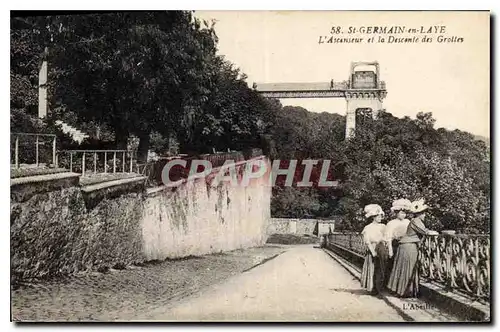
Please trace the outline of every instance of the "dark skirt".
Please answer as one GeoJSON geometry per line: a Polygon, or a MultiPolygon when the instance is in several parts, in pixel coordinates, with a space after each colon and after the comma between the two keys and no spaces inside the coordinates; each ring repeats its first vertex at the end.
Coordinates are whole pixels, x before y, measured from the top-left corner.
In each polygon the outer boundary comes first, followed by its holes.
{"type": "Polygon", "coordinates": [[[399,246],[399,240],[392,240],[393,256],[388,258],[386,266],[387,266],[386,272],[387,280],[386,278],[387,282],[392,271],[396,254],[399,246]]]}
{"type": "Polygon", "coordinates": [[[387,287],[392,291],[402,297],[416,297],[418,294],[419,279],[418,281],[418,247],[417,243],[401,243],[399,246],[394,258],[394,262],[387,287]]]}
{"type": "Polygon", "coordinates": [[[367,251],[364,262],[361,277],[361,287],[373,293],[381,293],[384,289],[386,278],[386,271],[387,269],[386,264],[388,256],[388,249],[385,243],[381,242],[377,244],[375,250],[378,256],[373,257],[370,251],[367,251]]]}

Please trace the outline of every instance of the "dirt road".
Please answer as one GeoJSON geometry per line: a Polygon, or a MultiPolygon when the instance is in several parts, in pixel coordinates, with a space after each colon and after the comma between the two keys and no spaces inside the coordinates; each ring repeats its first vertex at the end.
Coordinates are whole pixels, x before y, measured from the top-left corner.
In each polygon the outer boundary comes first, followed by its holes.
{"type": "Polygon", "coordinates": [[[230,321],[326,321],[349,322],[401,322],[405,320],[428,321],[455,321],[436,310],[432,315],[422,313],[410,318],[402,310],[409,299],[401,299],[399,306],[386,299],[372,296],[362,289],[358,280],[339,263],[325,252],[311,244],[299,245],[279,245],[233,251],[228,253],[163,262],[131,270],[116,271],[104,274],[95,273],[78,277],[62,282],[53,282],[18,289],[12,293],[12,314],[15,321],[230,321]]]}
{"type": "Polygon", "coordinates": [[[387,304],[384,300],[369,295],[361,289],[358,281],[342,267],[321,250],[309,245],[301,245],[289,249],[274,259],[230,279],[226,282],[206,289],[194,296],[188,297],[177,303],[153,311],[144,317],[136,316],[133,320],[221,321],[225,320],[236,321],[250,320],[283,321],[387,321],[394,322],[403,320],[396,310],[387,304]]]}

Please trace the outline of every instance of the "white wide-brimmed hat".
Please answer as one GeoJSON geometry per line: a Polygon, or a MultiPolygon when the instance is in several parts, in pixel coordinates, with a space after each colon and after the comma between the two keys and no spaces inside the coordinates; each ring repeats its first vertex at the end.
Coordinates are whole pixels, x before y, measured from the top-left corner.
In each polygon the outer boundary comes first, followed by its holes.
{"type": "Polygon", "coordinates": [[[424,199],[420,199],[411,203],[410,210],[410,212],[415,213],[419,213],[424,211],[428,209],[430,207],[425,204],[424,199]]]}
{"type": "Polygon", "coordinates": [[[364,210],[366,219],[367,218],[372,216],[383,215],[385,214],[379,204],[370,204],[366,206],[365,206],[364,210]]]}
{"type": "Polygon", "coordinates": [[[406,199],[397,199],[399,200],[395,200],[392,204],[391,211],[409,210],[412,203],[410,200],[406,199]]]}

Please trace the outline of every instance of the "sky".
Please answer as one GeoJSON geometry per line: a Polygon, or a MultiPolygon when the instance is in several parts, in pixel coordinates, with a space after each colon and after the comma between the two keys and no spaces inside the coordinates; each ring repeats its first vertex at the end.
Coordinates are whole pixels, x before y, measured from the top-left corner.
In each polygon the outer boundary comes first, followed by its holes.
{"type": "MultiPolygon", "coordinates": [[[[386,82],[388,95],[384,101],[384,109],[398,117],[409,116],[414,118],[419,111],[432,112],[436,122],[436,127],[465,130],[477,135],[489,137],[490,125],[490,91],[489,12],[363,12],[305,11],[198,11],[195,15],[202,19],[216,19],[215,29],[219,39],[219,52],[247,74],[250,87],[255,82],[261,83],[343,81],[349,78],[350,63],[354,61],[378,61],[380,65],[380,79],[386,82]],[[359,34],[347,35],[349,28],[401,26],[426,30],[432,26],[444,26],[445,33],[425,34],[434,38],[432,43],[366,43],[367,38],[380,35],[359,34]],[[365,42],[359,44],[319,43],[319,36],[330,36],[331,27],[340,27],[343,34],[338,37],[363,37],[365,42]],[[462,43],[437,43],[438,36],[464,38],[462,43]]],[[[282,104],[301,106],[311,111],[345,114],[346,103],[343,98],[331,99],[281,99],[282,104]]],[[[415,35],[406,32],[395,37],[411,37],[415,35]]],[[[423,33],[414,36],[422,38],[423,33]]]]}

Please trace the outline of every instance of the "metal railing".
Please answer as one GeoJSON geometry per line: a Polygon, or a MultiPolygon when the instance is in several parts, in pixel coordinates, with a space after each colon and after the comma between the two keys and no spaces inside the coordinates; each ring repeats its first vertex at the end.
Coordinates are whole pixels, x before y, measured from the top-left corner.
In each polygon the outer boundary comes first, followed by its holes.
{"type": "Polygon", "coordinates": [[[437,236],[429,236],[424,238],[420,246],[420,253],[419,257],[420,265],[420,273],[422,277],[445,286],[446,289],[451,290],[457,289],[466,293],[475,298],[482,299],[489,301],[490,297],[490,239],[488,235],[441,235],[437,236]]]}
{"type": "MultiPolygon", "coordinates": [[[[34,164],[38,167],[40,164],[40,148],[49,146],[51,150],[51,160],[48,166],[57,167],[56,139],[56,135],[52,134],[26,133],[11,133],[11,144],[14,143],[13,151],[13,158],[15,159],[10,162],[17,168],[19,168],[20,164],[23,160],[27,163],[34,164]],[[34,156],[30,155],[34,152],[34,156]]],[[[41,159],[47,159],[46,157],[41,159]]]]}
{"type": "Polygon", "coordinates": [[[351,251],[362,256],[364,256],[368,248],[364,242],[361,234],[357,233],[333,233],[328,236],[328,241],[351,251]]]}
{"type": "MultiPolygon", "coordinates": [[[[244,160],[244,156],[242,152],[238,151],[232,151],[228,152],[218,152],[214,154],[205,154],[200,156],[200,159],[206,160],[210,162],[213,168],[222,167],[225,162],[229,160],[233,162],[238,162],[244,160]]],[[[195,158],[191,158],[189,159],[193,159],[195,158]]]]}
{"type": "MultiPolygon", "coordinates": [[[[437,236],[424,236],[419,247],[419,267],[420,275],[424,280],[439,283],[445,290],[462,292],[475,299],[479,299],[489,302],[491,285],[490,262],[490,240],[489,235],[469,235],[465,234],[455,235],[441,234],[437,236]]],[[[366,253],[367,247],[359,233],[335,233],[328,236],[328,242],[362,256],[366,253]]]]}
{"type": "Polygon", "coordinates": [[[137,166],[136,158],[134,158],[134,151],[124,150],[64,150],[57,153],[57,164],[74,172],[81,173],[83,177],[87,173],[108,173],[127,172],[127,169],[131,174],[137,166]]]}
{"type": "Polygon", "coordinates": [[[176,159],[181,159],[186,160],[186,167],[172,170],[171,169],[170,174],[172,181],[183,179],[188,177],[192,161],[196,159],[206,160],[210,162],[213,169],[220,167],[228,160],[230,160],[236,163],[249,159],[257,157],[262,155],[262,149],[256,148],[249,149],[244,152],[239,151],[219,152],[212,154],[205,154],[197,156],[180,155],[168,157],[164,157],[152,162],[137,164],[137,173],[144,175],[149,179],[146,182],[148,186],[157,186],[162,185],[162,178],[161,176],[163,168],[169,160],[176,159]]]}

